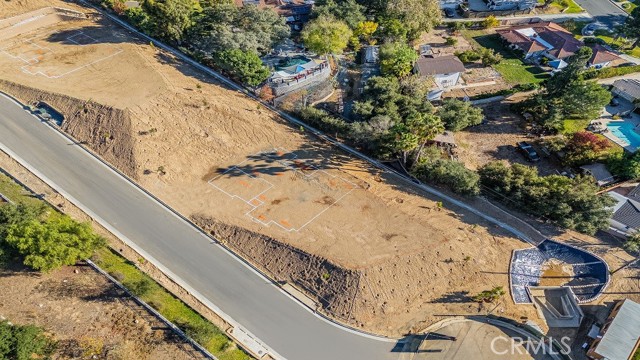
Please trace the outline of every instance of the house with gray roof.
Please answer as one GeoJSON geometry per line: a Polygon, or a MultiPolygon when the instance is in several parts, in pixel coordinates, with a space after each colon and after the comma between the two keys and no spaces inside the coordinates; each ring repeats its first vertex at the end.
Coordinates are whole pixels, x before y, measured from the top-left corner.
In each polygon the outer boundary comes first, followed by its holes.
{"type": "Polygon", "coordinates": [[[640,100],[640,81],[635,79],[619,79],[621,80],[616,80],[613,84],[612,92],[613,94],[625,99],[632,103],[637,104],[640,100]]]}
{"type": "Polygon", "coordinates": [[[587,356],[591,359],[598,360],[627,360],[633,358],[633,355],[637,352],[640,338],[640,305],[628,299],[617,302],[614,306],[607,320],[596,338],[587,352],[587,356]]]}
{"type": "Polygon", "coordinates": [[[640,230],[640,185],[638,185],[630,189],[623,187],[614,188],[607,193],[618,202],[613,206],[613,215],[610,221],[610,232],[615,235],[620,236],[626,236],[636,231],[640,230]]]}

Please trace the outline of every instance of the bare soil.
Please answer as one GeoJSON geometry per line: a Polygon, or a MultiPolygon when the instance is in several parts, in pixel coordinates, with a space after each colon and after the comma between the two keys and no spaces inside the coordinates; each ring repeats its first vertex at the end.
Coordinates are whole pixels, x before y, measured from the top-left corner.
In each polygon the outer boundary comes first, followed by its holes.
{"type": "Polygon", "coordinates": [[[510,109],[510,105],[522,99],[517,97],[480,106],[483,110],[486,118],[486,123],[468,128],[454,134],[459,146],[456,153],[469,169],[477,169],[492,161],[506,161],[510,163],[518,163],[536,167],[542,176],[552,174],[563,167],[552,157],[547,157],[540,149],[538,142],[542,139],[529,133],[524,119],[510,109]],[[530,143],[542,157],[541,161],[534,163],[528,162],[522,154],[517,151],[517,143],[524,141],[530,143]]]}
{"type": "MultiPolygon", "coordinates": [[[[493,312],[507,317],[537,319],[537,311],[528,307],[516,307],[509,297],[487,308],[474,303],[469,296],[496,286],[508,287],[508,270],[511,251],[528,245],[468,212],[440,203],[440,199],[407,188],[402,182],[311,137],[238,92],[229,89],[163,51],[139,39],[88,9],[57,0],[47,4],[72,8],[87,13],[89,18],[58,23],[59,31],[91,30],[98,43],[85,46],[98,47],[103,43],[116,44],[123,52],[57,79],[23,72],[24,63],[0,54],[0,78],[51,93],[56,93],[79,99],[79,104],[93,103],[105,121],[72,121],[76,113],[60,108],[70,122],[62,127],[100,153],[101,133],[110,132],[105,147],[116,142],[124,146],[111,146],[114,158],[104,158],[137,180],[141,185],[187,217],[202,219],[201,225],[214,232],[219,239],[260,268],[299,287],[317,300],[329,315],[372,332],[399,335],[453,315],[475,315],[493,312]],[[260,154],[276,151],[290,157],[274,160],[260,154]],[[110,120],[121,109],[126,116],[110,120]],[[118,126],[128,117],[131,126],[118,126]],[[348,181],[349,191],[342,187],[348,181]]],[[[16,35],[20,38],[36,38],[55,47],[56,51],[74,61],[77,45],[40,36],[51,31],[47,28],[16,35]]],[[[54,70],[57,58],[42,58],[54,70]]],[[[4,13],[5,2],[0,4],[0,13],[4,13]]],[[[24,11],[35,9],[25,5],[24,11]]]]}
{"type": "Polygon", "coordinates": [[[34,324],[42,327],[60,344],[52,359],[96,359],[191,359],[200,357],[191,347],[176,336],[162,323],[124,294],[103,276],[87,266],[64,267],[49,274],[39,274],[31,272],[19,265],[13,264],[9,269],[0,271],[0,319],[6,319],[17,324],[34,324]]]}

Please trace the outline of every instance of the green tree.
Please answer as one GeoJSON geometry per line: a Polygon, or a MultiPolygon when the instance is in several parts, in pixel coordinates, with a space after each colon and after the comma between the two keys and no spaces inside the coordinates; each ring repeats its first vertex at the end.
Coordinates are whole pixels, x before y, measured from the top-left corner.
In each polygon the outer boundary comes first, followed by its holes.
{"type": "Polygon", "coordinates": [[[256,86],[263,82],[270,76],[271,72],[262,62],[257,53],[250,51],[243,51],[239,49],[229,49],[216,54],[216,63],[225,71],[242,82],[252,86],[256,86]]]}
{"type": "Polygon", "coordinates": [[[180,43],[183,39],[184,34],[192,24],[191,16],[194,10],[194,2],[190,0],[147,0],[142,2],[142,8],[144,12],[154,19],[153,23],[155,27],[151,35],[156,36],[169,41],[180,43]]]}
{"type": "Polygon", "coordinates": [[[361,39],[372,46],[375,42],[372,39],[373,34],[377,31],[378,27],[378,23],[371,21],[360,21],[357,25],[354,31],[353,30],[353,35],[361,39]]]}
{"type": "Polygon", "coordinates": [[[345,22],[349,27],[351,29],[355,31],[360,23],[365,22],[366,18],[364,14],[365,8],[364,6],[359,4],[354,0],[341,0],[337,1],[333,0],[320,0],[315,2],[313,10],[315,17],[323,17],[339,19],[345,22]]]}
{"type": "Polygon", "coordinates": [[[156,29],[156,24],[150,16],[140,7],[133,7],[125,10],[124,14],[127,18],[131,24],[145,33],[151,33],[156,29]]]}
{"type": "Polygon", "coordinates": [[[406,42],[408,35],[408,30],[399,19],[393,18],[384,18],[380,20],[381,26],[381,30],[379,31],[382,35],[386,42],[406,42]]]}
{"type": "Polygon", "coordinates": [[[584,80],[585,65],[592,55],[592,49],[583,46],[577,53],[568,60],[568,66],[545,82],[543,89],[526,102],[524,107],[530,112],[536,114],[546,127],[561,130],[565,119],[576,119],[591,120],[598,117],[602,109],[611,100],[611,95],[606,89],[594,82],[584,80]]]}
{"type": "Polygon", "coordinates": [[[605,229],[609,226],[608,222],[612,214],[611,208],[616,201],[606,194],[598,195],[598,188],[589,177],[580,176],[573,179],[559,175],[539,176],[535,168],[517,164],[508,167],[503,162],[492,162],[479,169],[481,183],[487,190],[488,195],[535,216],[542,217],[551,221],[564,228],[574,229],[587,234],[593,234],[598,230],[605,229]]]}
{"type": "Polygon", "coordinates": [[[632,47],[636,47],[636,46],[640,45],[640,7],[635,7],[632,11],[630,15],[626,19],[625,23],[622,28],[624,34],[628,37],[636,40],[632,47]]]}
{"type": "Polygon", "coordinates": [[[473,300],[479,302],[488,302],[492,303],[497,301],[506,294],[505,290],[502,286],[498,286],[489,290],[483,291],[473,297],[473,300]]]}
{"type": "Polygon", "coordinates": [[[631,233],[633,234],[628,235],[623,245],[624,249],[626,250],[633,253],[638,253],[640,250],[640,232],[635,231],[637,232],[631,233]]]}
{"type": "Polygon", "coordinates": [[[321,55],[332,54],[340,54],[346,47],[352,34],[352,32],[346,23],[329,17],[320,17],[307,24],[302,32],[302,39],[306,47],[311,51],[321,55]]]}
{"type": "Polygon", "coordinates": [[[500,22],[495,16],[491,15],[489,16],[483,20],[481,24],[483,28],[487,29],[496,27],[500,25],[500,22]]]}
{"type": "Polygon", "coordinates": [[[444,185],[451,189],[455,193],[466,195],[476,195],[480,193],[479,182],[479,175],[475,172],[466,168],[463,163],[446,159],[430,159],[420,163],[413,168],[412,174],[422,181],[444,185]]]}
{"type": "Polygon", "coordinates": [[[3,320],[0,324],[0,359],[24,360],[41,359],[49,359],[51,355],[55,350],[56,346],[55,342],[45,335],[43,329],[32,325],[12,325],[3,320]]]}
{"type": "Polygon", "coordinates": [[[381,71],[383,75],[390,75],[398,77],[403,77],[410,74],[416,61],[418,58],[416,51],[411,47],[404,43],[397,42],[393,43],[388,43],[381,46],[380,51],[380,59],[381,71]]]}
{"type": "Polygon", "coordinates": [[[44,221],[34,219],[9,225],[6,231],[5,241],[24,257],[24,263],[36,270],[47,272],[60,266],[75,264],[78,260],[87,258],[97,249],[104,246],[105,242],[103,238],[95,234],[88,223],[79,223],[65,215],[52,216],[44,221]]]}
{"type": "Polygon", "coordinates": [[[244,6],[239,8],[232,4],[219,4],[206,7],[195,18],[194,25],[189,32],[190,43],[194,45],[195,49],[205,55],[214,54],[220,51],[238,49],[248,52],[254,52],[262,55],[269,52],[275,45],[290,36],[290,29],[283,18],[270,9],[261,9],[255,6],[244,6]]]}
{"type": "Polygon", "coordinates": [[[399,20],[407,30],[408,39],[413,40],[418,39],[424,32],[428,32],[434,28],[441,20],[441,12],[439,0],[387,0],[385,15],[390,18],[399,20]]]}
{"type": "Polygon", "coordinates": [[[482,109],[477,107],[473,107],[470,102],[457,100],[458,99],[446,99],[438,110],[437,113],[445,125],[446,129],[453,131],[458,131],[467,127],[480,124],[484,118],[482,109]]]}

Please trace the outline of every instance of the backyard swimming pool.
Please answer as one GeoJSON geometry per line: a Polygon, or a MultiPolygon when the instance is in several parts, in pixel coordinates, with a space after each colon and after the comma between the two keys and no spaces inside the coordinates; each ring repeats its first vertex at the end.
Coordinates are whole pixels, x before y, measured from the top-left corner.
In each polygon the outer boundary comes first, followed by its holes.
{"type": "Polygon", "coordinates": [[[607,127],[611,133],[634,148],[640,148],[640,135],[635,129],[636,125],[632,123],[623,121],[612,121],[607,124],[607,127]]]}

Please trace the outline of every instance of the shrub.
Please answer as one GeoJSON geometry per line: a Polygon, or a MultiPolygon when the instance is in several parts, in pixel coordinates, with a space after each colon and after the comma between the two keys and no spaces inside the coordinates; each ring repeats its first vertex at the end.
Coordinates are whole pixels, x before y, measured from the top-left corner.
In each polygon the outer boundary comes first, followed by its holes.
{"type": "Polygon", "coordinates": [[[607,195],[597,195],[598,189],[590,177],[580,176],[574,179],[559,175],[539,176],[535,168],[517,164],[507,166],[501,162],[492,162],[479,169],[480,180],[488,195],[535,216],[543,217],[565,228],[574,229],[587,234],[593,234],[598,230],[608,228],[611,215],[611,207],[616,201],[607,195]]]}
{"type": "Polygon", "coordinates": [[[477,125],[481,123],[484,117],[482,109],[477,107],[473,107],[470,102],[462,101],[455,99],[446,99],[438,110],[437,113],[445,125],[445,128],[452,131],[458,131],[470,126],[477,125]]]}
{"type": "Polygon", "coordinates": [[[301,119],[310,125],[324,132],[338,134],[346,137],[350,137],[350,128],[349,124],[342,120],[334,117],[330,115],[325,111],[311,107],[304,107],[298,111],[297,114],[301,119]]]}
{"type": "Polygon", "coordinates": [[[48,358],[55,350],[57,344],[44,334],[43,329],[32,325],[27,325],[23,326],[17,325],[13,325],[6,321],[0,322],[0,359],[26,360],[48,358]]]}
{"type": "Polygon", "coordinates": [[[71,265],[82,259],[90,257],[95,250],[105,245],[105,240],[94,232],[88,223],[79,223],[67,216],[55,213],[43,220],[33,218],[12,223],[6,227],[4,239],[6,243],[23,257],[24,264],[36,270],[47,272],[64,265],[71,265]]]}
{"type": "Polygon", "coordinates": [[[631,65],[633,66],[610,67],[606,67],[598,70],[596,69],[591,69],[585,72],[584,75],[585,79],[602,79],[620,76],[628,75],[628,74],[640,72],[640,65],[631,65]]]}
{"type": "Polygon", "coordinates": [[[490,290],[483,291],[473,297],[473,300],[479,302],[494,302],[498,300],[503,296],[506,294],[506,293],[502,286],[498,286],[490,290]]]}
{"type": "Polygon", "coordinates": [[[457,44],[458,42],[458,40],[454,37],[447,37],[445,40],[446,45],[453,46],[457,44]]]}
{"type": "Polygon", "coordinates": [[[456,193],[467,195],[477,195],[479,192],[479,177],[477,173],[468,169],[460,162],[443,159],[438,159],[434,161],[429,161],[416,165],[413,171],[414,176],[425,182],[430,182],[446,186],[456,193]]]}
{"type": "Polygon", "coordinates": [[[496,27],[500,25],[500,22],[495,16],[491,15],[482,21],[481,26],[486,29],[496,27]]]}

